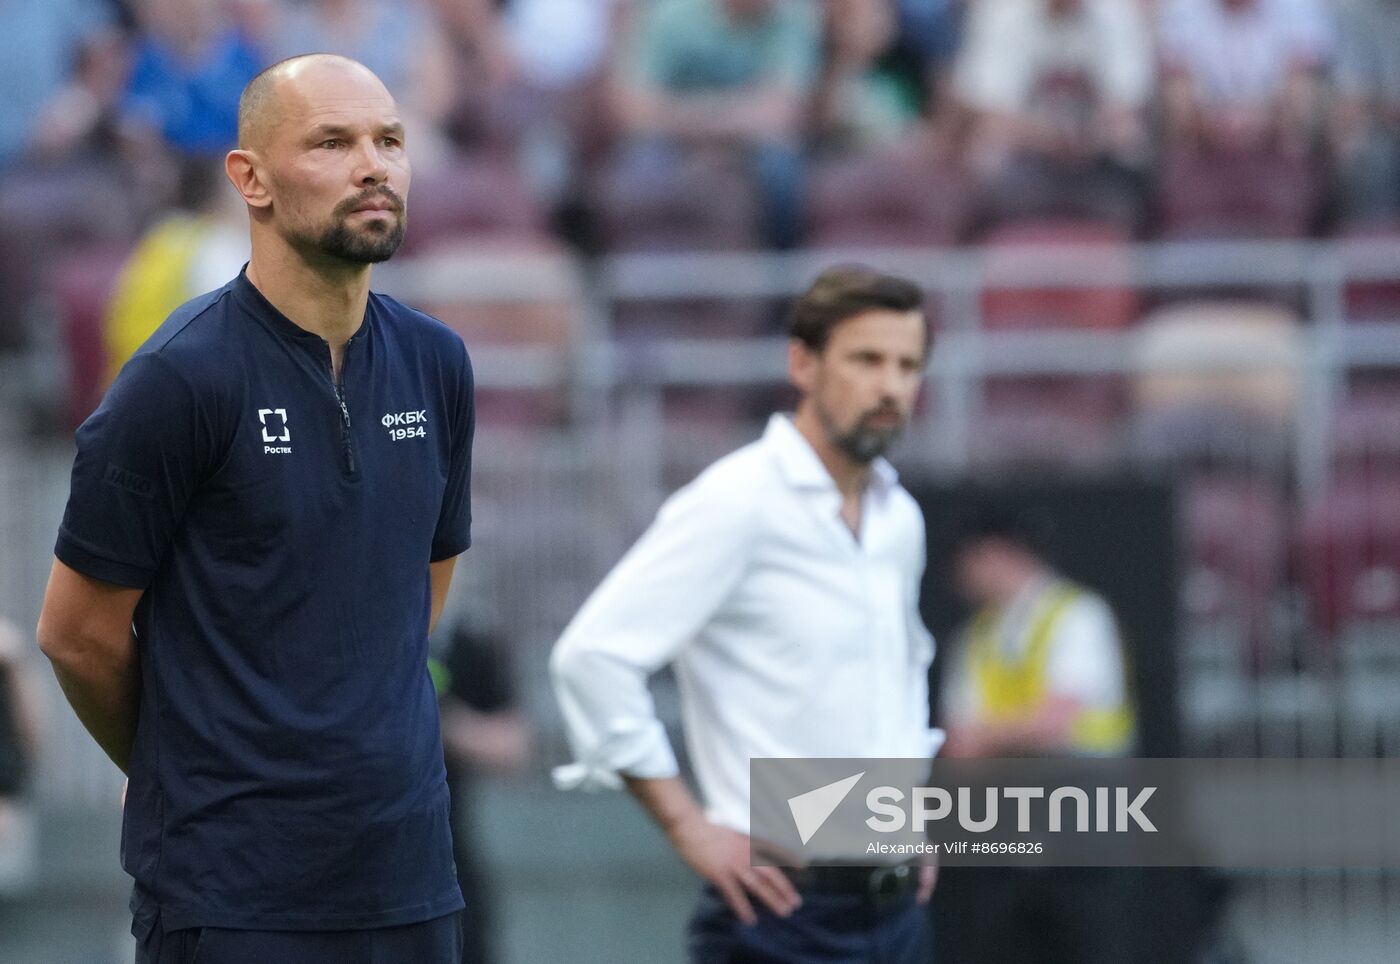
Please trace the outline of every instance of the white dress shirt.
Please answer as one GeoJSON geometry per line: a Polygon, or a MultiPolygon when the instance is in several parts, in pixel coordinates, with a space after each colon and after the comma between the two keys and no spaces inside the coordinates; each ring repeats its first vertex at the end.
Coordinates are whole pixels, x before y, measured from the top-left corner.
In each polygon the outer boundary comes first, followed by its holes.
{"type": "Polygon", "coordinates": [[[942,743],[942,733],[928,727],[927,673],[935,646],[917,611],[926,553],[922,512],[884,459],[876,459],[862,502],[859,540],[840,518],[841,494],[815,452],[786,416],[775,415],[761,439],[720,460],[668,500],[649,529],[594,592],[560,638],[550,663],[576,762],[554,771],[561,788],[618,787],[618,772],[647,779],[675,776],[679,768],[646,686],[647,675],[675,661],[687,744],[710,820],[744,833],[749,827],[749,760],[754,757],[931,757],[942,743]]]}

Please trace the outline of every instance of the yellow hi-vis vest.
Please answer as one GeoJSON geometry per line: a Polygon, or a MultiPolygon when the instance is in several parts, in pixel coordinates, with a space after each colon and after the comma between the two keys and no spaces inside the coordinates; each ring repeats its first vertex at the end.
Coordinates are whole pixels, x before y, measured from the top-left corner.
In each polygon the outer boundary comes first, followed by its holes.
{"type": "Polygon", "coordinates": [[[106,315],[103,334],[108,363],[107,384],[111,382],[124,364],[172,312],[199,293],[190,289],[190,269],[201,244],[210,231],[211,223],[207,218],[177,213],[155,226],[140,242],[120,273],[106,315]]]}
{"type": "MultiPolygon", "coordinates": [[[[1055,629],[1065,610],[1082,594],[1080,588],[1058,581],[1045,590],[1035,604],[1030,621],[1028,645],[1019,659],[1009,660],[1000,642],[1001,614],[995,609],[984,609],[975,616],[968,630],[968,656],[973,686],[984,717],[993,723],[1013,722],[1032,715],[1047,697],[1048,681],[1047,667],[1055,629]]],[[[1127,701],[1108,709],[1084,709],[1071,724],[1070,740],[1072,750],[1085,755],[1108,756],[1127,754],[1135,734],[1136,720],[1132,706],[1127,701]]]]}

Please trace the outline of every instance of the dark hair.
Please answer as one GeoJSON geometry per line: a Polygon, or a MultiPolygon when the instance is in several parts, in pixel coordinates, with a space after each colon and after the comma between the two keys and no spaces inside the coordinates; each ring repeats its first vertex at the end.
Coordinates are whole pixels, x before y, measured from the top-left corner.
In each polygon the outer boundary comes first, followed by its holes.
{"type": "MultiPolygon", "coordinates": [[[[923,293],[919,286],[906,279],[882,273],[861,265],[843,265],[824,270],[793,306],[788,334],[819,354],[825,347],[831,332],[839,323],[867,311],[880,309],[907,312],[922,309],[923,293]]],[[[926,344],[931,340],[926,330],[926,344]]]]}
{"type": "Polygon", "coordinates": [[[1045,527],[1042,520],[1025,508],[994,502],[977,502],[965,508],[951,520],[951,542],[954,553],[979,541],[991,540],[1015,546],[1034,555],[1043,556],[1046,539],[1045,527]]]}

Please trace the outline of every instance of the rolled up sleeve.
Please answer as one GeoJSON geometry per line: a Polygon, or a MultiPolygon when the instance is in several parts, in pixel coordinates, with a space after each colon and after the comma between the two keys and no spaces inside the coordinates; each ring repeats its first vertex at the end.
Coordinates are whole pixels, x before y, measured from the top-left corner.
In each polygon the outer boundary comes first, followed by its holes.
{"type": "Polygon", "coordinates": [[[597,588],[563,633],[550,658],[551,675],[576,762],[554,770],[555,784],[564,789],[607,789],[621,786],[620,773],[643,778],[664,778],[678,773],[677,761],[647,687],[647,677],[677,656],[696,637],[742,579],[752,553],[757,525],[754,496],[725,479],[704,476],[667,501],[648,530],[597,588]]]}

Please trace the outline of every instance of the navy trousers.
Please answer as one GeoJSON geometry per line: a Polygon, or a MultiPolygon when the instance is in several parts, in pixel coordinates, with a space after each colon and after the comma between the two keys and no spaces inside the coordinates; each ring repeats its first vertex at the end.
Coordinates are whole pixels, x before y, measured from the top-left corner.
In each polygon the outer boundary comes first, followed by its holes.
{"type": "Polygon", "coordinates": [[[929,964],[932,958],[928,908],[917,903],[912,893],[882,905],[859,895],[802,893],[803,905],[786,919],[777,917],[754,901],[759,920],[752,927],[739,922],[714,888],[706,886],[688,929],[688,951],[691,964],[929,964]]]}
{"type": "Polygon", "coordinates": [[[460,964],[462,957],[462,936],[460,914],[454,913],[430,921],[387,928],[328,932],[250,931],[206,927],[165,931],[157,918],[148,928],[139,924],[132,929],[137,939],[136,964],[407,964],[460,964]]]}

